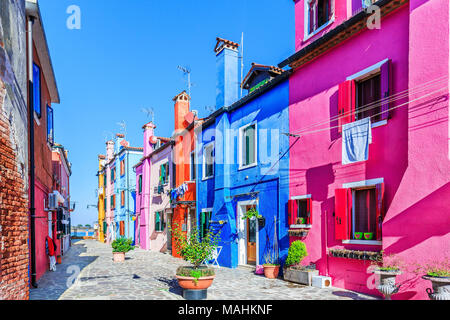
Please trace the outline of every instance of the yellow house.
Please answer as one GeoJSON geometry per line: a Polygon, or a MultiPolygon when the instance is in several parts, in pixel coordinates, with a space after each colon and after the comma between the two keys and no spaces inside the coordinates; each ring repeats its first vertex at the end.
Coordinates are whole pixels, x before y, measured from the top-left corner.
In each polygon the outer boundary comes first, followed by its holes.
{"type": "Polygon", "coordinates": [[[99,155],[98,158],[99,163],[98,180],[98,222],[99,226],[98,231],[98,241],[105,242],[105,223],[106,225],[105,218],[105,173],[104,175],[105,155],[99,155]]]}

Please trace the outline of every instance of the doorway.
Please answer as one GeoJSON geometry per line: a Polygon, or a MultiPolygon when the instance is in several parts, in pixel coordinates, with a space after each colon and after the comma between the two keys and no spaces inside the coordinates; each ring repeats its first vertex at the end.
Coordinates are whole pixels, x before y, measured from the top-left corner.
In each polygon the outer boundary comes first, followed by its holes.
{"type": "Polygon", "coordinates": [[[239,237],[238,244],[238,264],[241,265],[253,265],[251,266],[259,265],[259,236],[258,223],[256,218],[248,219],[243,220],[242,218],[249,209],[255,208],[256,210],[258,204],[257,200],[253,200],[247,201],[238,202],[237,206],[238,218],[238,233],[239,237]]]}

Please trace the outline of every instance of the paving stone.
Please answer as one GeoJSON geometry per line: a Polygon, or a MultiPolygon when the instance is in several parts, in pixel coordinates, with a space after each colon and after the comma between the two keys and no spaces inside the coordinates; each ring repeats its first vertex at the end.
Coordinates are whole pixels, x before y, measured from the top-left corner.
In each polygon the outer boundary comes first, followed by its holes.
{"type": "MultiPolygon", "coordinates": [[[[178,285],[174,276],[177,266],[186,265],[185,261],[175,258],[168,254],[158,253],[136,249],[126,254],[127,259],[121,263],[114,263],[112,259],[112,250],[110,246],[93,240],[81,240],[74,243],[72,247],[63,258],[62,264],[58,265],[56,272],[47,272],[38,282],[39,287],[30,291],[30,300],[179,300],[183,300],[182,290],[178,285]]],[[[216,276],[212,286],[208,290],[208,300],[340,300],[378,299],[373,297],[337,288],[320,289],[296,284],[277,279],[268,279],[263,276],[254,274],[251,270],[243,268],[232,269],[222,267],[217,269],[216,276]]]]}

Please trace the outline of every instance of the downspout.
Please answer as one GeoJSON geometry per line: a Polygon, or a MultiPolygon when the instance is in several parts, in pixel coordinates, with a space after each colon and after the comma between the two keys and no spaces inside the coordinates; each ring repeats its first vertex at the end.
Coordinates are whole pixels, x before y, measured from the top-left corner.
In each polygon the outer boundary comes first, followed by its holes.
{"type": "Polygon", "coordinates": [[[33,102],[34,98],[33,69],[33,34],[32,30],[35,17],[30,14],[28,22],[28,74],[29,78],[28,80],[29,102],[28,110],[29,116],[29,134],[30,146],[29,150],[30,158],[30,230],[31,260],[31,284],[34,288],[38,287],[36,280],[36,261],[35,252],[36,248],[35,241],[35,167],[34,144],[34,113],[33,102]]]}

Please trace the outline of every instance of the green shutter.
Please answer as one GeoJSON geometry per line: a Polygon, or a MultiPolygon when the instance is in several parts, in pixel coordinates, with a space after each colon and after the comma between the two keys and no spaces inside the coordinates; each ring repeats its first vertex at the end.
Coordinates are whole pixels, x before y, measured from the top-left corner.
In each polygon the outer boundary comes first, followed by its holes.
{"type": "Polygon", "coordinates": [[[155,212],[155,229],[156,231],[160,231],[160,214],[159,212],[155,212]]]}

